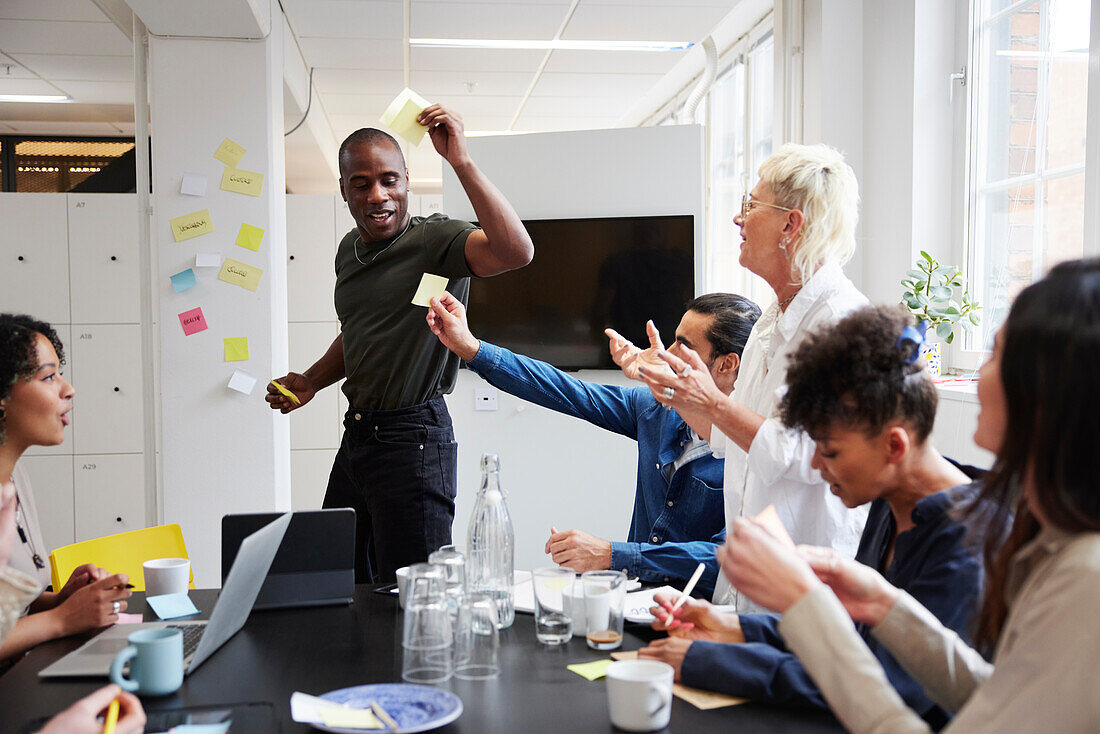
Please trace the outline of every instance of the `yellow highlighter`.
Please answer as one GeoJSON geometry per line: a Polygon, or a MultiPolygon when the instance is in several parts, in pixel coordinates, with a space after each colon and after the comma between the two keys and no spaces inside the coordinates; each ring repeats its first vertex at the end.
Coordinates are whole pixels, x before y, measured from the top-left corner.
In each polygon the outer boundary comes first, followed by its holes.
{"type": "Polygon", "coordinates": [[[118,718],[120,703],[117,697],[111,701],[105,716],[103,734],[114,734],[118,718]]]}
{"type": "Polygon", "coordinates": [[[301,402],[297,396],[282,385],[277,381],[273,379],[269,383],[276,387],[279,392],[290,399],[295,405],[300,405],[301,402]]]}

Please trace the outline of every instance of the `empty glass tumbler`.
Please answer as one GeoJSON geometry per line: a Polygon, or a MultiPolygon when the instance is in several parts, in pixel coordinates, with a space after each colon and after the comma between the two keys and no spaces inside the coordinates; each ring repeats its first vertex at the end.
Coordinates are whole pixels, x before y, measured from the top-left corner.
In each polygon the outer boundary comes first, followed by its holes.
{"type": "Polygon", "coordinates": [[[536,637],[539,642],[552,645],[564,644],[571,638],[573,630],[572,608],[567,608],[567,596],[572,589],[576,578],[575,573],[569,569],[553,566],[534,569],[532,573],[532,581],[535,603],[535,619],[536,637]]]}
{"type": "Polygon", "coordinates": [[[499,656],[498,607],[497,600],[487,594],[474,593],[463,596],[458,610],[455,638],[455,677],[467,680],[483,680],[497,677],[500,673],[499,656]]]}
{"type": "Polygon", "coordinates": [[[409,574],[402,641],[402,679],[416,683],[437,683],[449,679],[453,673],[454,634],[451,614],[445,590],[443,569],[424,562],[410,567],[409,574]]]}

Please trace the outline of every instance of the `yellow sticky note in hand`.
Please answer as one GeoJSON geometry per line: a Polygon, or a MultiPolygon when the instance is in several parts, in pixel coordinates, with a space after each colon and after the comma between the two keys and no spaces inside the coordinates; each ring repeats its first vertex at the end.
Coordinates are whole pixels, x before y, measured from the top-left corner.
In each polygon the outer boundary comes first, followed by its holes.
{"type": "Polygon", "coordinates": [[[249,358],[248,337],[236,337],[234,338],[224,338],[224,361],[247,361],[249,358]]]}
{"type": "Polygon", "coordinates": [[[205,234],[213,232],[214,228],[209,210],[202,210],[168,220],[169,221],[175,241],[179,242],[205,234]]]}
{"type": "Polygon", "coordinates": [[[261,269],[237,261],[226,257],[218,277],[219,280],[256,292],[263,272],[261,269]]]}
{"type": "Polygon", "coordinates": [[[387,126],[396,134],[406,139],[414,146],[418,145],[429,127],[417,123],[416,119],[422,110],[432,104],[410,89],[406,87],[391,103],[382,116],[380,121],[387,126]]]}
{"type": "Polygon", "coordinates": [[[567,669],[591,681],[594,681],[605,676],[607,667],[614,661],[610,658],[586,663],[572,664],[567,666],[567,669]]]}
{"type": "Polygon", "coordinates": [[[228,167],[224,170],[220,188],[224,190],[254,196],[260,196],[264,175],[259,173],[228,167]]]}
{"type": "Polygon", "coordinates": [[[242,223],[236,242],[237,245],[257,252],[260,248],[265,229],[245,223],[242,223]]]}
{"type": "Polygon", "coordinates": [[[385,729],[385,726],[370,709],[359,709],[336,705],[330,706],[318,706],[318,711],[326,727],[342,729],[385,729]]]}
{"type": "Polygon", "coordinates": [[[239,163],[246,151],[247,150],[227,137],[225,138],[220,145],[214,154],[215,158],[230,167],[235,168],[239,163]]]}
{"type": "Polygon", "coordinates": [[[301,403],[300,399],[292,392],[283,386],[282,384],[275,380],[271,380],[270,384],[274,386],[281,394],[287,397],[296,405],[300,405],[301,403]]]}
{"type": "Polygon", "coordinates": [[[449,282],[447,278],[441,276],[425,273],[422,278],[416,292],[413,297],[411,303],[418,306],[430,307],[430,300],[434,297],[441,297],[446,290],[449,282]]]}

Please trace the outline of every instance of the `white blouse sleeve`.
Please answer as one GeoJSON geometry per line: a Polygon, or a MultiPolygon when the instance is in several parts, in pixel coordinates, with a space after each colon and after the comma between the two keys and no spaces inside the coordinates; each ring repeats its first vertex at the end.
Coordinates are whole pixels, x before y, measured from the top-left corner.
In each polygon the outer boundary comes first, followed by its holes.
{"type": "Polygon", "coordinates": [[[748,457],[748,465],[751,472],[766,486],[781,480],[802,482],[808,484],[821,484],[823,480],[819,472],[811,466],[816,447],[814,442],[805,432],[786,428],[776,418],[768,418],[761,425],[749,448],[748,457]]]}
{"type": "Polygon", "coordinates": [[[0,641],[2,641],[12,629],[26,607],[38,597],[41,592],[41,587],[31,578],[25,574],[10,567],[5,566],[0,569],[0,641]]]}

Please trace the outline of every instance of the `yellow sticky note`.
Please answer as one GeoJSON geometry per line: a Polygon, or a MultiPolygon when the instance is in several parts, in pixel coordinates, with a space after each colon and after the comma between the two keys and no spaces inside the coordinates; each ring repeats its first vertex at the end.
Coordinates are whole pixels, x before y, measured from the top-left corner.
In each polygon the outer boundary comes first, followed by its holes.
{"type": "Polygon", "coordinates": [[[270,382],[281,394],[287,397],[296,405],[300,405],[301,403],[300,399],[292,392],[277,381],[273,379],[270,382]]]}
{"type": "Polygon", "coordinates": [[[219,275],[218,279],[228,283],[242,287],[253,292],[257,290],[263,271],[260,269],[226,257],[219,275]]]}
{"type": "Polygon", "coordinates": [[[230,167],[235,168],[239,163],[246,151],[247,150],[227,137],[225,138],[214,154],[215,158],[230,167]]]}
{"type": "Polygon", "coordinates": [[[236,337],[234,338],[224,338],[224,361],[247,361],[249,358],[248,337],[236,337]]]}
{"type": "Polygon", "coordinates": [[[431,298],[436,297],[441,297],[446,289],[449,281],[446,277],[425,273],[422,278],[416,292],[413,297],[411,303],[418,306],[429,307],[431,298]]]}
{"type": "Polygon", "coordinates": [[[265,229],[245,223],[242,223],[236,242],[237,245],[257,252],[260,248],[265,229]]]}
{"type": "Polygon", "coordinates": [[[170,224],[176,243],[182,241],[205,234],[213,232],[214,228],[209,210],[203,210],[171,219],[170,224]]]}
{"type": "Polygon", "coordinates": [[[253,196],[260,196],[264,175],[259,173],[247,171],[230,167],[226,167],[221,182],[220,189],[253,196]]]}
{"type": "Polygon", "coordinates": [[[605,676],[607,667],[614,661],[609,658],[586,663],[572,664],[567,666],[567,669],[591,681],[594,681],[605,676]]]}
{"type": "Polygon", "coordinates": [[[414,146],[419,144],[429,127],[417,123],[416,119],[420,112],[432,104],[410,89],[405,88],[391,103],[381,118],[381,122],[390,128],[393,132],[409,141],[414,146]]]}
{"type": "Polygon", "coordinates": [[[334,705],[332,706],[319,706],[318,711],[326,727],[345,729],[384,729],[385,725],[380,721],[370,709],[359,709],[342,706],[334,705]]]}

